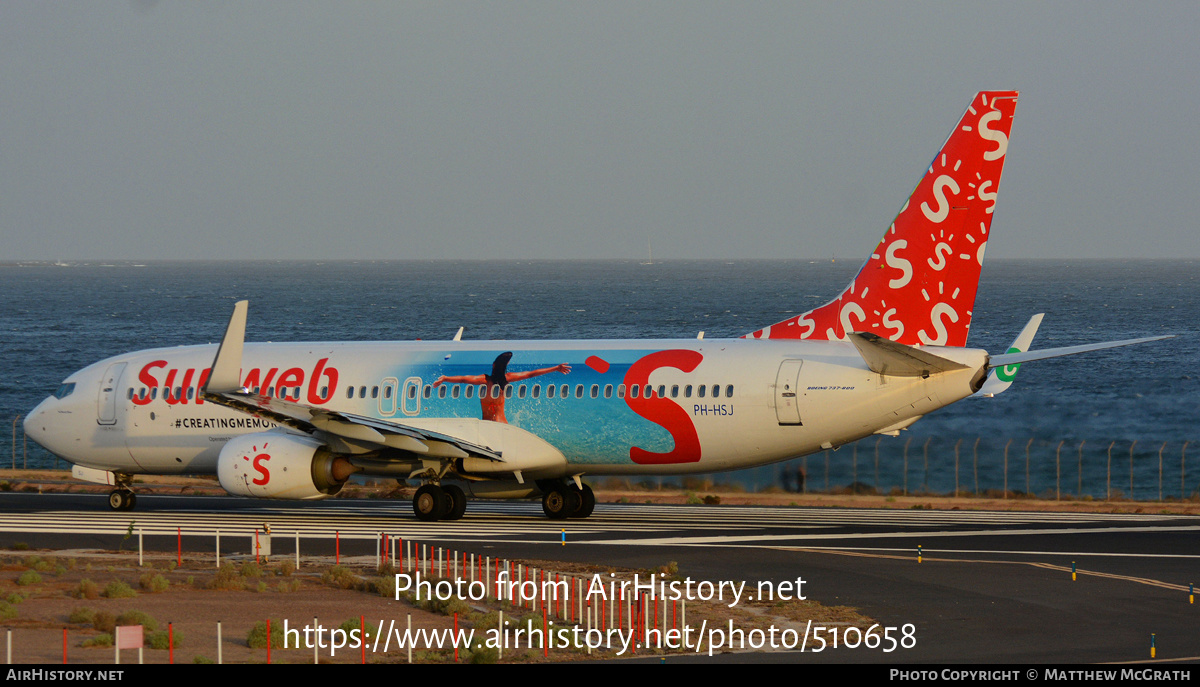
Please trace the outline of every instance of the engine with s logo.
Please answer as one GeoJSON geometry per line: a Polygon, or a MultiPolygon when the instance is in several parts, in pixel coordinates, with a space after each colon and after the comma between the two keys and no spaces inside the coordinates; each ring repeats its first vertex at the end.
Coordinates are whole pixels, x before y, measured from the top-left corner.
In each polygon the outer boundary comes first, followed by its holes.
{"type": "Polygon", "coordinates": [[[331,453],[323,444],[307,436],[275,431],[248,434],[233,438],[224,445],[218,459],[217,472],[221,487],[232,495],[277,499],[320,499],[337,494],[356,468],[344,458],[331,453]]]}

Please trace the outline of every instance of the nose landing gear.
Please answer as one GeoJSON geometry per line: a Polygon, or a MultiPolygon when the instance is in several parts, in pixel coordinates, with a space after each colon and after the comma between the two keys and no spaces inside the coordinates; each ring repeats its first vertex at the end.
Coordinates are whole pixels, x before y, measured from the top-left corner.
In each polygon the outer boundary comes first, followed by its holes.
{"type": "Polygon", "coordinates": [[[136,494],[130,490],[119,488],[109,493],[109,502],[110,508],[116,511],[125,511],[132,510],[136,504],[136,494]]]}
{"type": "Polygon", "coordinates": [[[113,480],[116,488],[109,494],[109,504],[111,509],[117,511],[128,511],[133,509],[136,504],[136,495],[130,487],[132,480],[131,475],[120,473],[113,473],[113,480]]]}

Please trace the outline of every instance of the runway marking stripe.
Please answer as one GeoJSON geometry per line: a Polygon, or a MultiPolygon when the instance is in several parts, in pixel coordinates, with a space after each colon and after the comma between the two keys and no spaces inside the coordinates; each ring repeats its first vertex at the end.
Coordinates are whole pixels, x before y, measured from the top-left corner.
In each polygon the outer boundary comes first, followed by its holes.
{"type": "Polygon", "coordinates": [[[929,532],[887,532],[775,535],[730,535],[648,539],[637,539],[597,542],[609,544],[673,545],[677,546],[731,544],[747,541],[770,541],[824,539],[874,539],[956,537],[1100,533],[1159,532],[1166,531],[1170,532],[1200,530],[1200,525],[1193,526],[1171,527],[1164,526],[1130,527],[1038,529],[974,530],[929,532]]]}
{"type": "MultiPolygon", "coordinates": [[[[111,512],[58,511],[0,514],[0,531],[40,533],[125,534],[131,522],[146,536],[175,536],[179,527],[187,537],[213,537],[217,531],[232,538],[248,537],[269,522],[277,539],[293,538],[298,530],[303,539],[333,539],[335,530],[348,539],[372,539],[384,532],[390,537],[422,541],[560,543],[560,531],[567,528],[568,540],[576,544],[652,546],[778,546],[826,540],[852,540],[1148,532],[1174,532],[1200,529],[1200,518],[1172,515],[942,511],[720,506],[651,506],[635,504],[599,504],[593,517],[586,520],[548,521],[542,516],[540,506],[529,503],[473,502],[474,511],[454,523],[420,523],[410,514],[407,503],[326,502],[305,506],[263,504],[229,510],[206,511],[198,508],[155,511],[111,512]],[[847,532],[838,530],[852,526],[875,526],[883,531],[847,532]],[[1011,529],[978,529],[987,526],[1025,526],[1011,529]],[[744,532],[736,535],[723,534],[731,530],[744,532]],[[1044,530],[1028,526],[1048,525],[1044,530]]],[[[150,495],[145,498],[150,505],[170,497],[150,495]]]]}
{"type": "MultiPolygon", "coordinates": [[[[1005,564],[1026,565],[1065,573],[1076,572],[1080,575],[1086,575],[1121,581],[1127,581],[1177,591],[1183,591],[1190,588],[1184,585],[1146,578],[1075,568],[1045,562],[978,559],[938,558],[924,555],[922,561],[940,563],[1005,564]]],[[[1200,558],[1200,555],[1144,554],[1099,554],[1064,552],[1023,552],[1001,551],[958,551],[958,553],[980,553],[1053,555],[1062,557],[1075,556],[1081,557],[1099,555],[1142,558],[1147,557],[1200,558]]],[[[818,550],[799,548],[790,550],[853,556],[899,560],[912,560],[911,551],[908,556],[874,554],[861,551],[818,550]]],[[[939,550],[943,553],[953,552],[948,550],[939,550]]],[[[926,554],[932,552],[926,549],[926,554]]]]}

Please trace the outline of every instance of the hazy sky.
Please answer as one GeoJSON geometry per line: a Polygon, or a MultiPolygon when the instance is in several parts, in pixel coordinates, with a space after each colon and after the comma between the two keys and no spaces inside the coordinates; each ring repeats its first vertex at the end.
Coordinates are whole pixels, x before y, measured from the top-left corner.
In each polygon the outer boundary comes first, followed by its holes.
{"type": "Polygon", "coordinates": [[[485,2],[243,3],[125,1],[68,3],[4,1],[0,13],[0,259],[385,258],[641,258],[652,240],[655,258],[865,258],[974,94],[983,88],[1021,91],[987,257],[1200,257],[1195,196],[1200,168],[1200,3],[1006,2],[485,2]]]}

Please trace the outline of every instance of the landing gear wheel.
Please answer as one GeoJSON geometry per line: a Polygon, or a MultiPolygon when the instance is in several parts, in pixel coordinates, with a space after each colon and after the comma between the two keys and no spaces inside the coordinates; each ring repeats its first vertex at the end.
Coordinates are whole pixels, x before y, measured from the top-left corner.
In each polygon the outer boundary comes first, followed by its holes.
{"type": "Polygon", "coordinates": [[[582,489],[577,491],[579,495],[579,506],[575,511],[571,513],[570,517],[575,518],[588,518],[592,513],[596,504],[594,492],[589,486],[585,484],[582,489]]]}
{"type": "Polygon", "coordinates": [[[133,509],[136,503],[136,497],[134,493],[127,490],[118,489],[111,492],[109,496],[109,504],[112,509],[118,511],[125,511],[133,509]]]}
{"type": "Polygon", "coordinates": [[[552,520],[565,519],[579,509],[581,496],[576,490],[569,488],[564,485],[556,485],[547,490],[543,495],[543,510],[546,516],[552,520]]]}
{"type": "Polygon", "coordinates": [[[437,521],[449,509],[445,506],[448,500],[442,488],[434,484],[426,484],[419,488],[413,498],[412,502],[415,515],[420,520],[427,522],[437,521]]]}
{"type": "Polygon", "coordinates": [[[459,487],[455,485],[447,485],[442,488],[450,503],[446,513],[443,517],[447,520],[457,520],[462,518],[468,505],[464,491],[459,487]]]}

